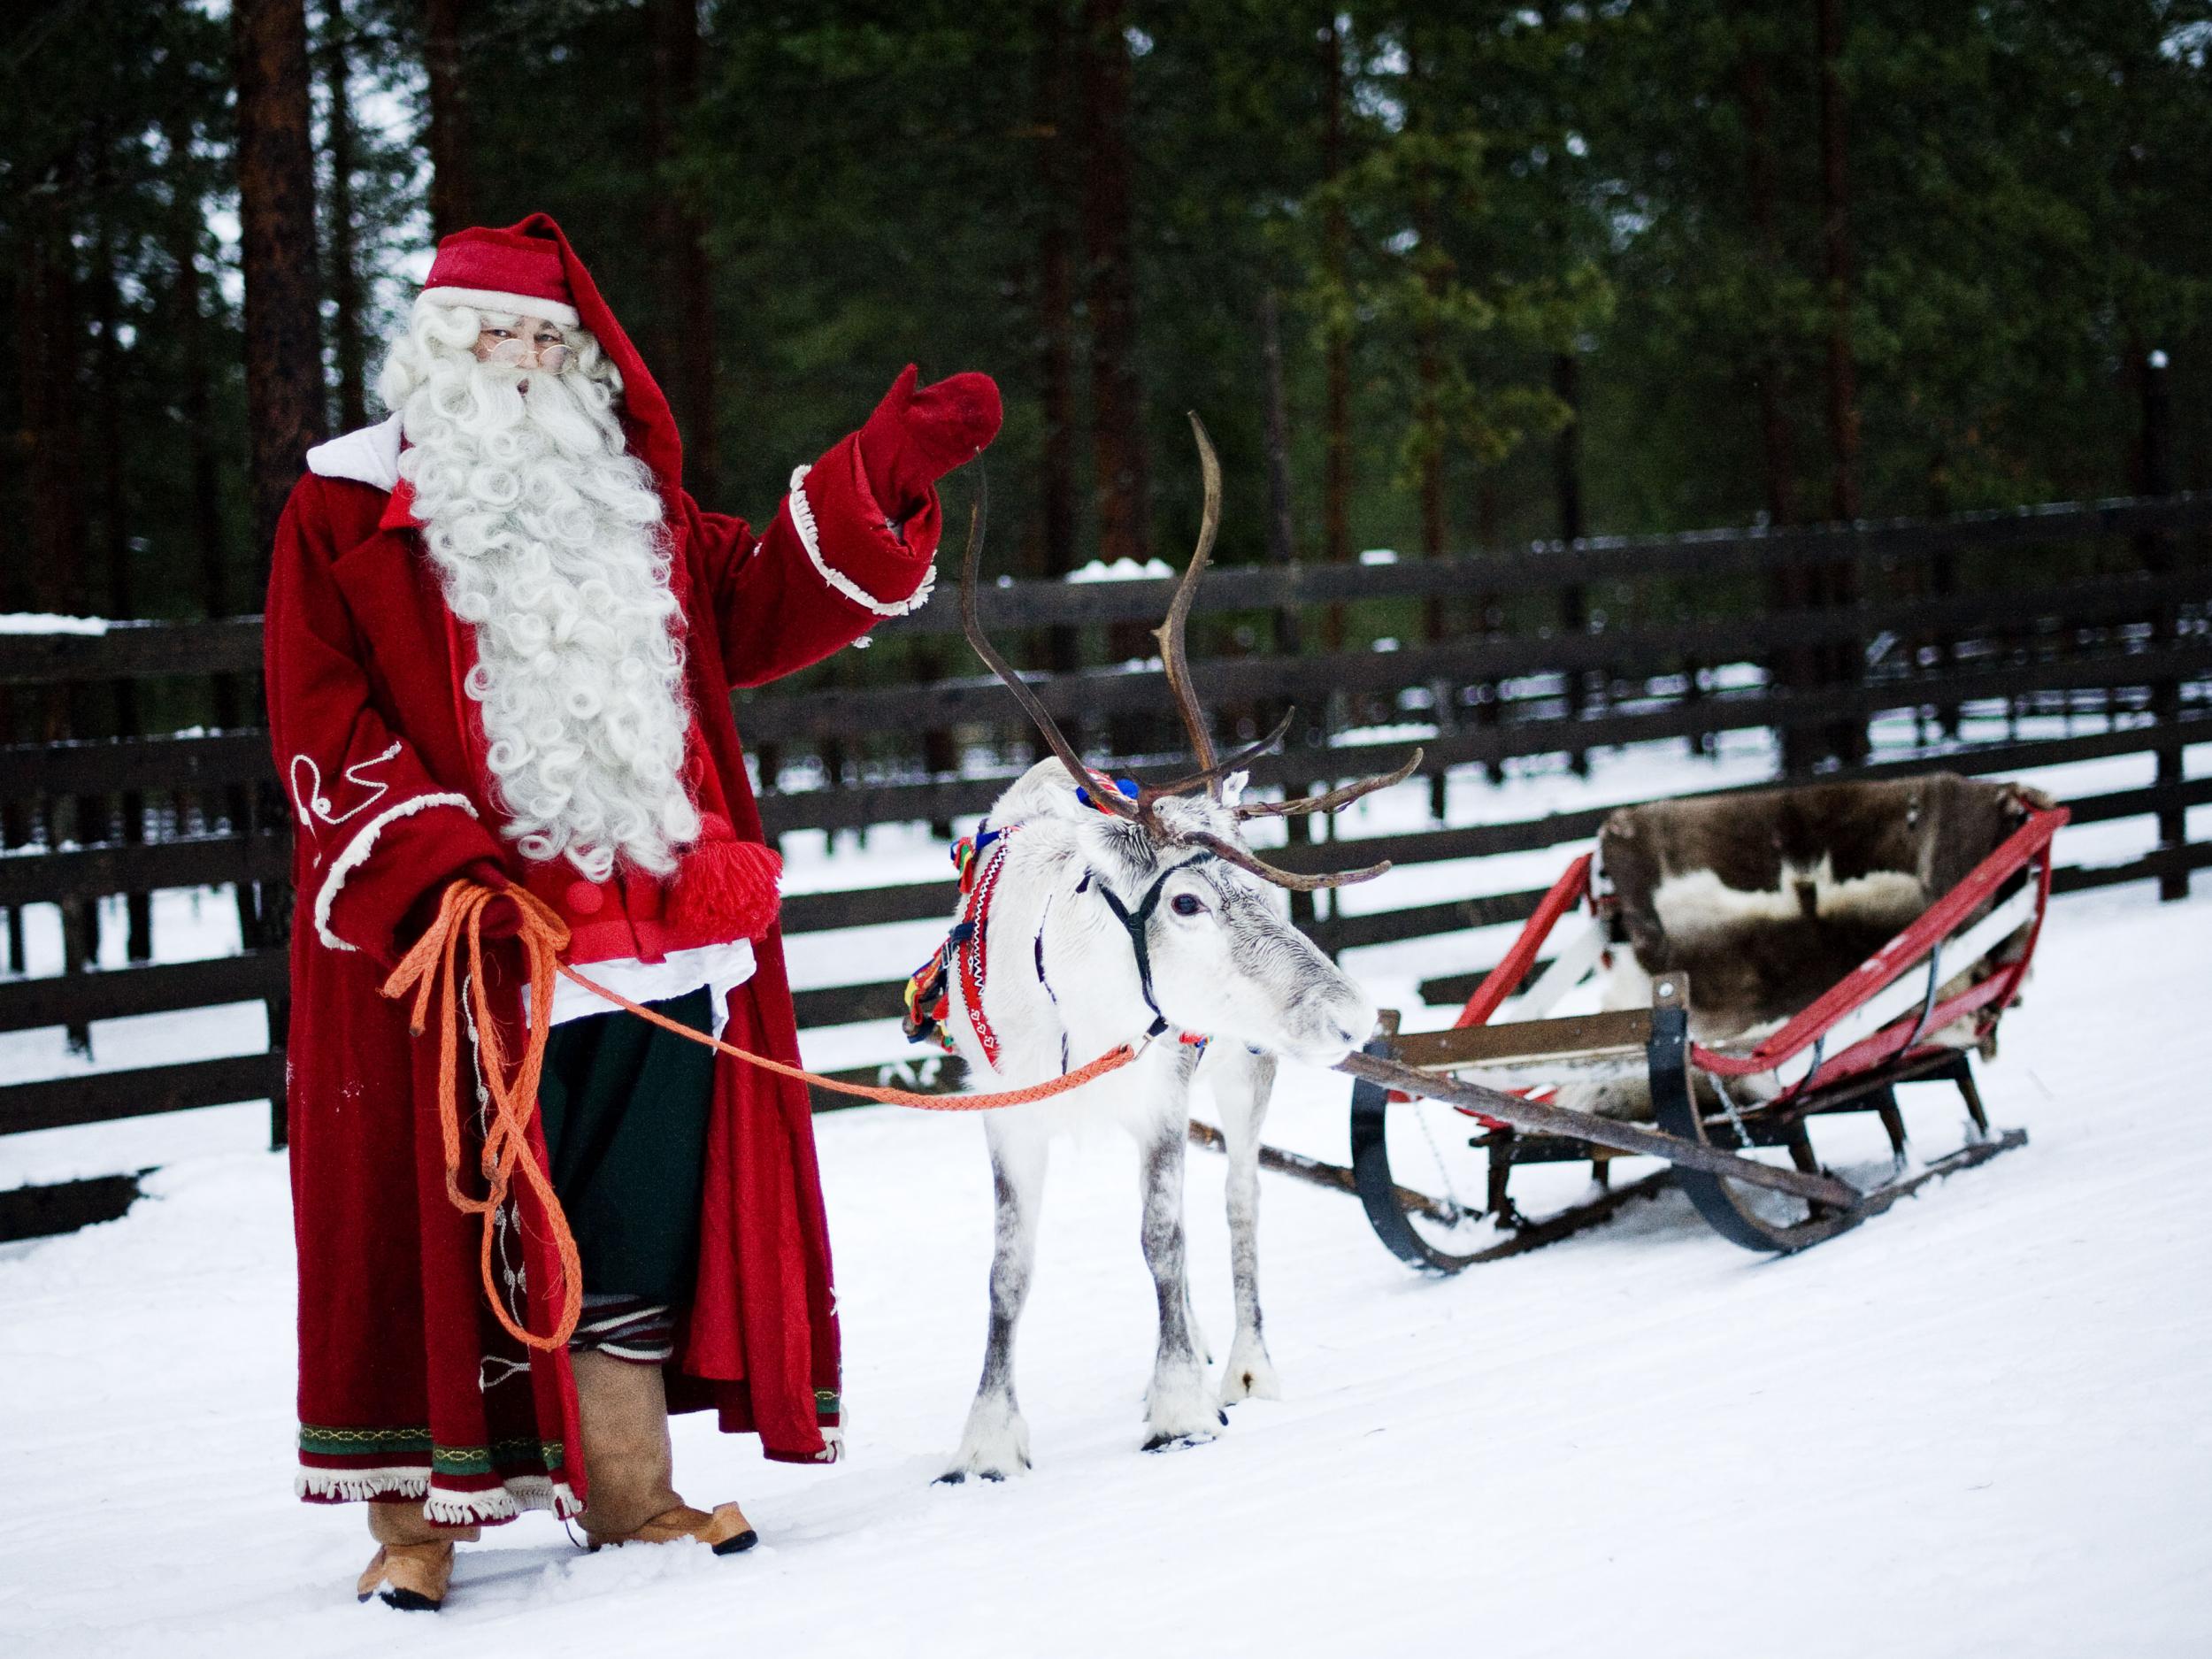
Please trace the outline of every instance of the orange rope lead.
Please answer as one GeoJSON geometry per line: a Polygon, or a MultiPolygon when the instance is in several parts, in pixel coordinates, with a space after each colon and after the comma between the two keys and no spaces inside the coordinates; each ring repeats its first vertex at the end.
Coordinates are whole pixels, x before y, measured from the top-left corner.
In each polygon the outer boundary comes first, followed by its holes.
{"type": "Polygon", "coordinates": [[[423,1035],[434,999],[439,1018],[439,1113],[449,1200],[462,1212],[484,1217],[480,1267],[494,1312],[509,1333],[530,1348],[547,1351],[566,1346],[580,1315],[583,1295],[580,1256],[549,1178],[528,1148],[528,1128],[537,1106],[556,973],[566,978],[611,1004],[746,1064],[833,1092],[888,1104],[936,1111],[986,1110],[1033,1102],[1073,1090],[1132,1063],[1140,1050],[1125,1043],[1056,1079],[1021,1089],[947,1097],[840,1081],[743,1049],[676,1021],[599,985],[557,959],[570,935],[556,912],[522,887],[495,890],[457,878],[444,890],[437,917],[381,987],[382,995],[396,999],[412,993],[411,1031],[423,1035]],[[540,1201],[564,1270],[563,1314],[554,1333],[538,1337],[509,1316],[496,1284],[494,1264],[496,1212],[511,1194],[518,1172],[540,1201]],[[531,993],[523,1056],[510,1077],[482,972],[481,918],[486,905],[503,896],[516,903],[531,993]],[[488,1194],[477,1201],[461,1191],[462,1136],[457,1089],[461,982],[456,962],[464,938],[468,950],[466,984],[490,1113],[480,1161],[488,1194]]]}
{"type": "Polygon", "coordinates": [[[548,1173],[529,1150],[528,1132],[535,1110],[549,1027],[541,1019],[528,1025],[521,1061],[510,1077],[483,975],[481,919],[485,905],[504,895],[521,910],[520,937],[528,966],[532,1009],[544,1010],[553,992],[555,953],[568,943],[568,930],[557,915],[525,890],[510,887],[503,895],[461,878],[447,886],[435,919],[380,988],[393,999],[414,992],[410,1030],[421,1036],[434,996],[439,1015],[439,1108],[448,1197],[459,1211],[483,1216],[480,1270],[488,1301],[501,1324],[513,1338],[533,1349],[557,1350],[567,1345],[581,1314],[583,1292],[581,1257],[548,1173]],[[509,1315],[494,1271],[496,1217],[518,1173],[541,1202],[563,1271],[562,1314],[555,1330],[541,1338],[509,1315]],[[461,1188],[462,1138],[457,1089],[461,983],[456,960],[464,936],[468,949],[467,982],[481,1076],[491,1108],[479,1161],[488,1190],[482,1200],[471,1199],[461,1188]]]}
{"type": "Polygon", "coordinates": [[[880,1102],[935,1111],[970,1111],[993,1110],[1035,1102],[1068,1092],[1126,1065],[1137,1056],[1138,1049],[1125,1043],[1073,1071],[1040,1085],[990,1094],[949,1096],[926,1094],[895,1088],[843,1082],[744,1050],[654,1011],[588,979],[566,964],[556,963],[557,972],[600,998],[664,1028],[760,1068],[835,1092],[880,1102]]]}

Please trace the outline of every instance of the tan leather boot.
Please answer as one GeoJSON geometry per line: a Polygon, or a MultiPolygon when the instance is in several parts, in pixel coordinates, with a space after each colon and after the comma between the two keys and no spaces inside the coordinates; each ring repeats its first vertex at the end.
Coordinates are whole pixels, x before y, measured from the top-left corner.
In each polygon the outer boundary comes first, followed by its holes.
{"type": "Polygon", "coordinates": [[[736,1502],[724,1502],[710,1512],[680,1504],[645,1523],[626,1538],[610,1541],[659,1543],[690,1539],[708,1545],[718,1555],[738,1554],[753,1547],[759,1539],[736,1502]]]}
{"type": "Polygon", "coordinates": [[[635,1542],[660,1543],[695,1538],[721,1554],[739,1553],[757,1542],[757,1536],[734,1502],[719,1506],[710,1513],[686,1505],[672,1487],[672,1448],[668,1427],[664,1384],[661,1366],[622,1361],[592,1349],[571,1354],[578,1392],[583,1458],[590,1500],[579,1519],[591,1548],[635,1542]]]}
{"type": "Polygon", "coordinates": [[[439,1610],[449,1590],[457,1541],[476,1541],[481,1532],[476,1525],[457,1528],[436,1526],[426,1518],[419,1501],[372,1502],[368,1507],[369,1529],[380,1546],[357,1582],[357,1599],[363,1602],[380,1591],[385,1603],[403,1610],[439,1610]]]}

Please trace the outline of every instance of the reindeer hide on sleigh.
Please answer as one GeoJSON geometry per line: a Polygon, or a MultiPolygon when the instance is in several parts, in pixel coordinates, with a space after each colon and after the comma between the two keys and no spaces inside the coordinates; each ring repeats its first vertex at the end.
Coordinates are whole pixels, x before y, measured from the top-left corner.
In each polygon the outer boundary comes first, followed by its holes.
{"type": "MultiPolygon", "coordinates": [[[[2023,786],[1935,774],[1906,780],[1802,786],[1645,804],[1616,810],[1600,831],[1597,886],[1611,915],[1607,1009],[1648,1008],[1655,974],[1686,974],[1693,1039],[1709,1048],[1745,1046],[1760,1039],[1842,979],[1961,880],[2018,826],[2024,808],[2048,806],[2047,798],[2023,786]]],[[[1641,1076],[1568,1086],[1559,1103],[1617,1118],[1650,1118],[1648,1085],[1641,1076]]],[[[1939,989],[1945,998],[2005,963],[2016,960],[2026,930],[1939,989]]],[[[1978,1040],[1970,1018],[1929,1038],[1968,1048],[1978,1040]]],[[[1745,1079],[1742,1093],[1757,1097],[1755,1079],[1745,1079]]]]}

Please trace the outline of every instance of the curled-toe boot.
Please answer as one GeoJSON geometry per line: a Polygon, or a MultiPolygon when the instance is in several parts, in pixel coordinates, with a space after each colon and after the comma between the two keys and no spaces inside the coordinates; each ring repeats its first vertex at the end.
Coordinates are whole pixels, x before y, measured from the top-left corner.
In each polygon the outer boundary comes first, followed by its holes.
{"type": "Polygon", "coordinates": [[[758,1538],[735,1503],[724,1503],[710,1512],[687,1506],[672,1488],[672,1448],[668,1425],[662,1367],[624,1361],[593,1349],[571,1354],[579,1399],[583,1460],[588,1487],[588,1503],[579,1518],[592,1549],[612,1544],[670,1542],[689,1538],[709,1545],[718,1554],[734,1554],[751,1548],[758,1538]]]}
{"type": "Polygon", "coordinates": [[[479,1526],[440,1527],[426,1520],[419,1502],[373,1502],[369,1506],[369,1528],[380,1547],[357,1581],[357,1601],[365,1601],[380,1592],[384,1602],[401,1610],[439,1610],[449,1587],[457,1541],[474,1541],[481,1535],[479,1526]]]}

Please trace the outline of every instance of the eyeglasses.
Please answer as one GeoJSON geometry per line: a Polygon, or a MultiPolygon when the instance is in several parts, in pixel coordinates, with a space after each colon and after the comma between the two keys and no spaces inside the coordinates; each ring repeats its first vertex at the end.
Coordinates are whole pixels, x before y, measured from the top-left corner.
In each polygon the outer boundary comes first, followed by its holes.
{"type": "Polygon", "coordinates": [[[483,353],[483,360],[509,366],[520,366],[534,361],[536,366],[549,373],[560,373],[568,367],[575,353],[565,344],[548,344],[541,346],[531,341],[511,337],[494,342],[483,353]]]}

